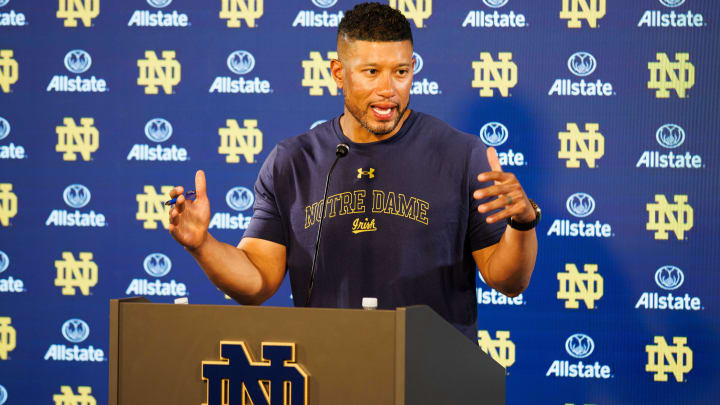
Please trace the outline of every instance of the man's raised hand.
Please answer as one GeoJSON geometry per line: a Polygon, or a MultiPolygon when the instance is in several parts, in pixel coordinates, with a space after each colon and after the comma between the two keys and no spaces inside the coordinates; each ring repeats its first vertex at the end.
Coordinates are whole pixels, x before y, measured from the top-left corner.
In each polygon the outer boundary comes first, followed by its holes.
{"type": "Polygon", "coordinates": [[[176,202],[169,213],[169,231],[173,238],[188,249],[193,250],[199,247],[207,238],[210,219],[210,208],[206,190],[206,181],[204,171],[198,170],[195,177],[195,188],[196,194],[195,201],[187,200],[184,195],[184,190],[182,186],[175,187],[169,194],[171,198],[177,198],[176,202]]]}
{"type": "Polygon", "coordinates": [[[514,174],[503,172],[496,152],[493,147],[487,147],[487,157],[492,171],[479,174],[477,178],[479,182],[484,182],[493,181],[494,185],[481,189],[476,190],[473,194],[474,199],[482,199],[492,197],[496,198],[479,206],[477,210],[481,213],[486,213],[498,209],[502,210],[487,217],[487,223],[493,223],[511,217],[518,222],[527,223],[535,220],[535,212],[530,203],[522,187],[514,174]]]}

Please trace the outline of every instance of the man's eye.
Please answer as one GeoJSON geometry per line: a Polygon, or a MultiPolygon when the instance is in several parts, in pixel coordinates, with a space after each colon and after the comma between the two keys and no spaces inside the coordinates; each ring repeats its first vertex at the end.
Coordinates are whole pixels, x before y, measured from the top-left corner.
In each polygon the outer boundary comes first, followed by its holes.
{"type": "Polygon", "coordinates": [[[403,70],[398,70],[398,74],[403,75],[405,75],[409,73],[409,70],[401,69],[403,70]]]}
{"type": "Polygon", "coordinates": [[[377,72],[377,70],[375,69],[368,69],[367,72],[372,75],[376,74],[377,72]]]}

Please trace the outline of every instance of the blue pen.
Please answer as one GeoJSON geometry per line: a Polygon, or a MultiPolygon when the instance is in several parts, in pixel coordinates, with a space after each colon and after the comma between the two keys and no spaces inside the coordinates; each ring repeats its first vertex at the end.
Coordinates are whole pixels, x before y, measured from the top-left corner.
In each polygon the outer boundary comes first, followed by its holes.
{"type": "MultiPolygon", "coordinates": [[[[191,190],[184,193],[185,198],[188,200],[194,201],[196,196],[196,192],[193,190],[191,190]]],[[[177,201],[177,197],[165,202],[165,205],[174,205],[177,201]]]]}

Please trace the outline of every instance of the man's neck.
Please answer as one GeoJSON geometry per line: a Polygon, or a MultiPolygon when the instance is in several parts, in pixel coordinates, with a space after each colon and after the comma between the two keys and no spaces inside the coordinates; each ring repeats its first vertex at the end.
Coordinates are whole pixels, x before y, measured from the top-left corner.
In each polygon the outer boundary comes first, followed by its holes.
{"type": "Polygon", "coordinates": [[[349,112],[346,107],[343,114],[340,119],[340,124],[343,134],[354,143],[365,143],[376,142],[391,138],[393,136],[401,129],[410,114],[411,110],[407,109],[404,113],[397,126],[390,133],[382,135],[376,135],[366,129],[349,112]]]}

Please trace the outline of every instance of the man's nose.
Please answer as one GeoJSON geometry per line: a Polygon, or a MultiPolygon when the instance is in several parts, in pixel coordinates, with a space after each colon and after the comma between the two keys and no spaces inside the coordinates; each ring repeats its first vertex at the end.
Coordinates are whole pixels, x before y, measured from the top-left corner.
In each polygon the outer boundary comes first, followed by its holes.
{"type": "Polygon", "coordinates": [[[389,98],[394,95],[394,84],[392,78],[390,74],[384,74],[378,81],[376,90],[378,95],[389,98]]]}

